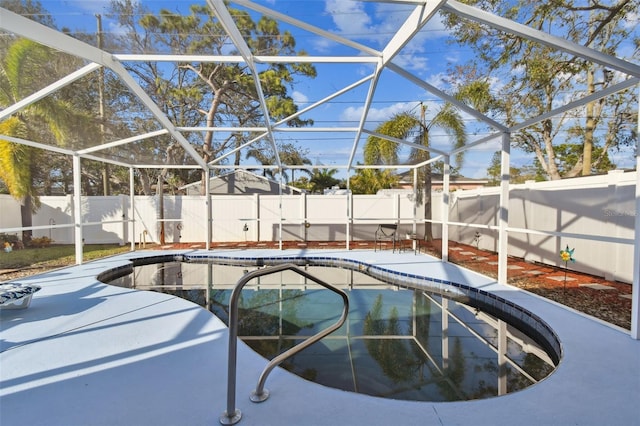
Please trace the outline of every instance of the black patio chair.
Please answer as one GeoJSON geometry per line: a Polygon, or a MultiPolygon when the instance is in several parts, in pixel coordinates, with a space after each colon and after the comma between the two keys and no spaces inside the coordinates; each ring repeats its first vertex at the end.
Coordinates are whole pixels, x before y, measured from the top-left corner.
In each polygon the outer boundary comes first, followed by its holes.
{"type": "Polygon", "coordinates": [[[382,249],[382,243],[386,241],[392,241],[393,251],[394,253],[396,248],[397,232],[398,224],[379,224],[377,229],[375,233],[375,242],[374,251],[377,251],[378,245],[380,245],[380,249],[382,249]]]}

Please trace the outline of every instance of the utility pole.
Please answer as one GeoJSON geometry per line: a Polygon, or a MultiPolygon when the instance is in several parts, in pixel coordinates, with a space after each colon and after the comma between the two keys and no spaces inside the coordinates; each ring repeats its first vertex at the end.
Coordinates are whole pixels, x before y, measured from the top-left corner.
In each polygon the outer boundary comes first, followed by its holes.
{"type": "MultiPolygon", "coordinates": [[[[102,145],[105,141],[104,133],[105,135],[105,126],[104,97],[104,68],[100,66],[99,73],[98,91],[99,99],[99,109],[100,131],[100,139],[102,145]]],[[[102,177],[103,183],[103,195],[106,196],[110,195],[109,167],[109,163],[103,163],[102,177]]],[[[103,48],[102,29],[102,22],[100,13],[95,15],[97,22],[97,46],[100,50],[103,48]]]]}

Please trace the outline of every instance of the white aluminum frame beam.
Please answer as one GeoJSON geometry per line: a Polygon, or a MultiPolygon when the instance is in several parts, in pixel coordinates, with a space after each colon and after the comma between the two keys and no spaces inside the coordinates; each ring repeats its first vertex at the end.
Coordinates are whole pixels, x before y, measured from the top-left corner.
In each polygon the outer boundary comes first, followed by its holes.
{"type": "Polygon", "coordinates": [[[580,57],[599,64],[622,72],[631,76],[640,77],[640,66],[624,60],[605,54],[594,49],[577,44],[570,41],[535,29],[508,19],[500,17],[475,7],[469,6],[454,0],[447,0],[443,8],[445,10],[472,21],[488,25],[493,28],[499,29],[511,34],[513,34],[580,57]]]}
{"type": "Polygon", "coordinates": [[[418,4],[409,16],[395,34],[383,50],[383,66],[391,62],[393,58],[397,55],[426,24],[440,8],[446,0],[440,0],[427,3],[418,4]]]}
{"type": "MultiPolygon", "coordinates": [[[[212,63],[246,63],[245,59],[239,55],[202,55],[192,54],[188,55],[170,54],[114,54],[113,56],[121,62],[174,62],[185,63],[189,62],[212,63]]],[[[374,63],[378,62],[379,56],[313,56],[303,55],[279,56],[257,55],[252,57],[255,63],[374,63]]]]}
{"type": "MultiPolygon", "coordinates": [[[[431,147],[423,145],[410,142],[390,136],[382,134],[372,131],[365,129],[361,132],[381,139],[383,139],[403,145],[408,146],[415,149],[420,150],[426,151],[444,156],[450,155],[447,152],[431,147]]],[[[405,164],[404,167],[408,167],[405,164]]]]}
{"type": "Polygon", "coordinates": [[[370,84],[363,107],[363,110],[358,127],[358,130],[355,136],[348,162],[349,169],[353,165],[360,138],[364,130],[364,125],[369,112],[380,76],[383,69],[382,64],[382,58],[377,66],[370,84]]]}
{"type": "Polygon", "coordinates": [[[512,126],[509,130],[512,133],[520,130],[542,121],[559,115],[563,113],[580,107],[603,98],[610,95],[627,89],[639,83],[640,83],[640,78],[632,77],[620,83],[611,86],[572,102],[548,112],[532,118],[516,125],[512,126]]]}
{"type": "Polygon", "coordinates": [[[88,148],[76,151],[79,155],[92,153],[106,149],[128,144],[136,142],[153,137],[165,135],[170,132],[166,129],[161,129],[156,131],[134,136],[129,138],[122,139],[109,142],[103,144],[88,148]]]}
{"type": "Polygon", "coordinates": [[[74,155],[74,152],[71,150],[41,143],[23,139],[11,136],[0,134],[0,138],[9,142],[20,144],[48,151],[69,155],[74,155]]]}
{"type": "Polygon", "coordinates": [[[276,163],[279,169],[281,166],[281,161],[272,129],[270,115],[262,87],[259,77],[259,73],[255,65],[254,58],[249,48],[232,18],[223,0],[207,0],[207,4],[215,13],[222,26],[236,48],[244,59],[251,72],[258,96],[260,105],[267,130],[268,135],[268,139],[273,149],[276,163]]]}
{"type": "Polygon", "coordinates": [[[268,16],[274,19],[282,21],[319,36],[330,40],[342,45],[350,47],[370,56],[377,57],[382,56],[381,52],[350,40],[339,36],[335,34],[311,25],[305,22],[292,18],[289,16],[246,0],[236,0],[232,2],[268,16]]]}
{"type": "Polygon", "coordinates": [[[498,223],[498,283],[503,284],[508,284],[508,229],[510,189],[510,157],[511,137],[510,133],[506,132],[502,136],[501,165],[500,195],[499,196],[498,223]]]}
{"type": "Polygon", "coordinates": [[[325,104],[328,102],[341,95],[348,92],[373,79],[375,75],[369,75],[351,84],[346,86],[341,89],[336,91],[322,99],[300,110],[288,117],[274,124],[274,130],[278,131],[277,127],[278,128],[285,124],[291,120],[300,116],[305,113],[325,104]]]}
{"type": "Polygon", "coordinates": [[[0,121],[36,102],[42,99],[61,88],[66,86],[101,67],[98,63],[91,63],[78,70],[62,78],[40,90],[8,107],[1,111],[0,112],[0,121]]]}
{"type": "MultiPolygon", "coordinates": [[[[342,127],[328,128],[320,128],[316,127],[308,128],[288,128],[282,126],[291,120],[307,112],[325,104],[331,100],[371,80],[375,76],[371,75],[363,78],[337,91],[318,101],[275,123],[272,128],[273,133],[282,132],[307,132],[311,133],[315,132],[319,133],[324,132],[357,132],[358,128],[346,128],[342,127]]],[[[267,127],[254,127],[250,128],[242,127],[237,128],[229,127],[179,127],[178,130],[183,131],[224,131],[228,132],[243,131],[251,132],[255,131],[263,133],[252,139],[246,143],[210,161],[209,165],[217,163],[230,155],[247,147],[259,140],[268,136],[267,127]]]]}
{"type": "Polygon", "coordinates": [[[114,56],[88,44],[48,27],[2,8],[0,8],[0,28],[58,50],[104,66],[116,73],[120,78],[148,109],[160,123],[178,142],[185,150],[203,169],[207,168],[206,163],[195,150],[182,134],[176,131],[174,126],[168,118],[114,56]]]}
{"type": "Polygon", "coordinates": [[[633,339],[640,340],[640,85],[638,85],[637,92],[637,96],[639,107],[637,120],[636,145],[636,175],[635,198],[635,219],[634,223],[635,231],[634,237],[633,268],[632,297],[631,328],[630,335],[633,339]]]}
{"type": "Polygon", "coordinates": [[[82,211],[81,175],[81,158],[77,155],[72,155],[73,169],[73,210],[75,253],[75,261],[77,265],[83,264],[83,234],[82,211]]]}
{"type": "Polygon", "coordinates": [[[463,111],[471,115],[475,118],[491,126],[500,131],[504,131],[508,130],[508,127],[486,116],[475,109],[461,102],[454,97],[446,93],[404,69],[390,62],[386,67],[420,87],[442,99],[454,105],[463,111]]]}

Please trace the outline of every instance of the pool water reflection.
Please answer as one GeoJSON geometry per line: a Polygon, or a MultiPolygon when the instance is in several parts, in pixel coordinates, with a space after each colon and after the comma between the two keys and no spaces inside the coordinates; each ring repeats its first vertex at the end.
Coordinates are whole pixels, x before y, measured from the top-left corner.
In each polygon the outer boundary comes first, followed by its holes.
{"type": "MultiPolygon", "coordinates": [[[[307,272],[324,281],[348,291],[350,307],[347,322],[337,331],[285,361],[281,366],[307,380],[348,391],[395,399],[423,401],[450,401],[488,398],[520,390],[545,378],[555,369],[554,361],[540,345],[512,326],[473,307],[420,289],[408,289],[389,284],[354,270],[328,267],[307,266],[307,272]]],[[[263,357],[271,359],[336,321],[342,310],[342,302],[338,295],[289,270],[251,280],[242,292],[239,311],[239,337],[263,357]]],[[[224,321],[228,321],[228,302],[232,289],[240,278],[253,267],[198,263],[167,262],[134,267],[133,273],[113,280],[110,284],[139,289],[160,291],[184,298],[209,309],[224,321]]]]}

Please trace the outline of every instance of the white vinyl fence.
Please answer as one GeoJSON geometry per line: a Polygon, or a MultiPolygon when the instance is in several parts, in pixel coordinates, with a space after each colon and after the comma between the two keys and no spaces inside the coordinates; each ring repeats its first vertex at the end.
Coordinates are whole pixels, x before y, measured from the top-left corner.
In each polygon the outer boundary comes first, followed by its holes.
{"type": "MultiPolygon", "coordinates": [[[[613,280],[632,283],[633,279],[633,239],[635,235],[635,172],[613,171],[606,175],[515,185],[511,185],[509,207],[508,254],[530,261],[559,266],[564,266],[559,257],[560,250],[568,246],[575,249],[574,256],[577,262],[567,265],[572,269],[613,280]]],[[[449,226],[449,239],[497,252],[498,240],[498,222],[499,188],[482,188],[477,190],[452,192],[448,221],[457,224],[449,226]]],[[[442,194],[434,194],[434,205],[438,205],[442,194]]],[[[440,210],[434,207],[434,217],[441,219],[440,210]]]]}
{"type": "MultiPolygon", "coordinates": [[[[513,185],[510,192],[509,217],[509,255],[553,265],[560,265],[559,252],[567,245],[575,249],[576,264],[568,265],[573,269],[629,283],[633,281],[633,247],[635,211],[635,172],[615,172],[607,175],[519,185],[513,185]]],[[[412,194],[399,192],[376,195],[211,195],[212,242],[247,241],[348,241],[371,240],[379,223],[400,223],[400,236],[409,231],[424,232],[424,206],[414,207],[412,194]]],[[[83,238],[86,243],[103,243],[160,242],[163,222],[166,243],[205,242],[207,233],[207,199],[202,196],[163,196],[164,220],[160,220],[158,196],[135,196],[133,213],[128,196],[82,197],[83,238]]],[[[451,194],[448,211],[449,239],[493,251],[497,250],[497,214],[499,203],[499,188],[483,188],[471,191],[457,191],[451,194]]],[[[33,237],[48,237],[60,244],[74,244],[73,196],[41,197],[41,206],[33,218],[33,237]]],[[[0,233],[20,234],[20,205],[8,195],[0,195],[0,233]]],[[[442,193],[434,193],[432,210],[434,238],[440,238],[443,218],[442,193]]]]}

